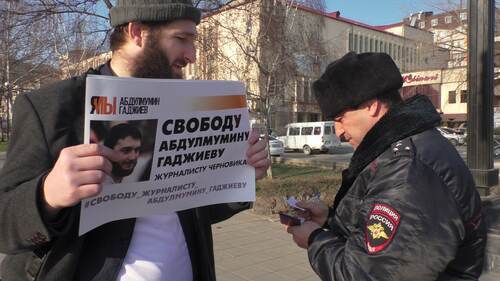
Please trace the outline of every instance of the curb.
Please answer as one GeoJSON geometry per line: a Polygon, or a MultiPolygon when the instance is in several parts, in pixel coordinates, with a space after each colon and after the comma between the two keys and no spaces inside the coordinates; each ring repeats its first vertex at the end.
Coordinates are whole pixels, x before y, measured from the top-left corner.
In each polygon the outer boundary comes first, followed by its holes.
{"type": "Polygon", "coordinates": [[[328,161],[323,161],[312,159],[292,159],[280,157],[272,157],[272,163],[275,164],[287,164],[296,166],[309,167],[317,167],[325,169],[342,170],[348,168],[349,164],[349,163],[342,162],[328,161]]]}

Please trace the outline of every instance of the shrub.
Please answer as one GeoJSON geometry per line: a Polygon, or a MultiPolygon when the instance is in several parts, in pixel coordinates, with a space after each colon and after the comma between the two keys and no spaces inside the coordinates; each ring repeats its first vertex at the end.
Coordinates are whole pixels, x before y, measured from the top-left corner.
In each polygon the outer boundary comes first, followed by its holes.
{"type": "Polygon", "coordinates": [[[284,165],[273,166],[273,179],[264,179],[257,182],[256,195],[256,201],[253,208],[256,212],[268,214],[275,214],[282,210],[286,210],[286,204],[284,197],[294,196],[298,199],[307,199],[317,192],[321,193],[320,199],[328,204],[332,204],[341,182],[340,171],[328,170],[310,167],[299,167],[284,165]]]}

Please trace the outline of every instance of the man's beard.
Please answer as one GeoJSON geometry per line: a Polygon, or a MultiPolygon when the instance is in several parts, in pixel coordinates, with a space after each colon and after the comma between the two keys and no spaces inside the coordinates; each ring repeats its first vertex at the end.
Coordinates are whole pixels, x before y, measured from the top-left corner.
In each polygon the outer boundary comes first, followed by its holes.
{"type": "Polygon", "coordinates": [[[134,162],[134,164],[133,168],[129,169],[124,169],[116,162],[112,162],[112,173],[113,177],[115,177],[122,178],[130,175],[133,171],[136,165],[137,161],[138,160],[133,160],[134,162]]]}
{"type": "MultiPolygon", "coordinates": [[[[164,53],[159,46],[158,34],[152,33],[148,38],[145,44],[144,52],[142,53],[135,59],[132,71],[132,76],[138,78],[156,78],[163,79],[174,78],[183,79],[182,75],[178,75],[172,71],[170,62],[168,58],[164,53]]],[[[180,62],[176,61],[176,63],[183,63],[184,66],[188,63],[183,60],[180,62]]]]}

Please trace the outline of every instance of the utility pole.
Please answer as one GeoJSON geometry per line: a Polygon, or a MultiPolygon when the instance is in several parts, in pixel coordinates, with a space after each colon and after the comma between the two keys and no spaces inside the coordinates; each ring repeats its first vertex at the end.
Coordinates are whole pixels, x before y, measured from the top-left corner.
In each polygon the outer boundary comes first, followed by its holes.
{"type": "Polygon", "coordinates": [[[468,36],[468,110],[467,114],[468,122],[467,131],[468,135],[467,158],[467,163],[473,175],[477,187],[481,195],[489,195],[490,188],[498,184],[498,169],[493,168],[493,94],[494,32],[495,0],[470,0],[468,3],[468,25],[469,29],[468,36]]]}

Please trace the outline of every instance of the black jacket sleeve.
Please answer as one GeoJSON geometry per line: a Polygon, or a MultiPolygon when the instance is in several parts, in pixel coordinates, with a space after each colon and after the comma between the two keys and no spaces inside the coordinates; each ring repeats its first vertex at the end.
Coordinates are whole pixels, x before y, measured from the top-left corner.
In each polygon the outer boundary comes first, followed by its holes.
{"type": "Polygon", "coordinates": [[[252,204],[251,202],[236,202],[234,203],[228,203],[218,204],[207,206],[208,210],[210,214],[210,223],[213,224],[223,221],[244,210],[251,208],[252,204]]]}
{"type": "Polygon", "coordinates": [[[446,193],[441,180],[431,169],[415,159],[394,159],[381,165],[375,174],[365,177],[361,176],[353,183],[366,185],[367,194],[360,198],[349,198],[348,194],[339,205],[329,230],[316,233],[310,240],[308,254],[311,265],[322,280],[346,281],[351,280],[417,280],[421,281],[437,279],[439,274],[454,257],[464,233],[464,227],[455,204],[446,193]],[[374,206],[383,206],[395,211],[394,216],[400,218],[393,221],[390,217],[392,211],[379,213],[374,206]],[[384,243],[374,243],[376,238],[384,243]],[[345,202],[356,202],[356,204],[350,204],[345,202]],[[440,206],[438,213],[436,206],[440,206]]]}
{"type": "Polygon", "coordinates": [[[17,253],[35,249],[48,243],[59,231],[44,221],[40,206],[40,188],[45,176],[50,170],[53,164],[53,160],[50,154],[40,118],[28,97],[21,94],[17,99],[14,107],[13,130],[8,149],[6,162],[0,173],[0,252],[9,253],[17,253]]]}

